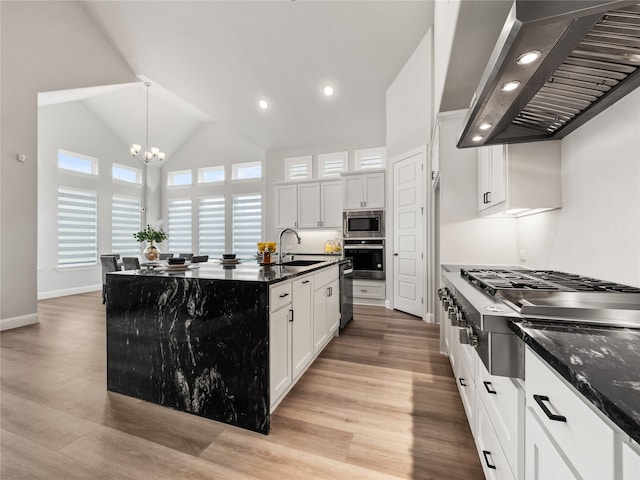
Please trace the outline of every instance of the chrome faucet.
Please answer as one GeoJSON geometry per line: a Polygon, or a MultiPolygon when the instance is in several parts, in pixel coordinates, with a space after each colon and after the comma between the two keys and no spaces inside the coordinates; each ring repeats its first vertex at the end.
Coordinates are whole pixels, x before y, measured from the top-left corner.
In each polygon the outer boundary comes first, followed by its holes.
{"type": "Polygon", "coordinates": [[[282,241],[283,235],[287,232],[291,232],[295,235],[297,239],[297,243],[300,244],[301,243],[301,239],[297,232],[294,229],[288,228],[281,230],[279,237],[278,251],[279,259],[277,263],[282,264],[283,259],[287,254],[288,256],[289,252],[283,254],[282,247],[282,241]]]}

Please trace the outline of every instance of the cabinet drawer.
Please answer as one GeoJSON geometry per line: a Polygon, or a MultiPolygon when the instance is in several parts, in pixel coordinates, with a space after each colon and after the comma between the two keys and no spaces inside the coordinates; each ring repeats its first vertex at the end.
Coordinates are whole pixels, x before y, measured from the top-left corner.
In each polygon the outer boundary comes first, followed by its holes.
{"type": "Polygon", "coordinates": [[[292,286],[291,282],[284,282],[286,283],[277,284],[270,287],[270,312],[273,312],[277,310],[290,303],[292,298],[292,286]]]}
{"type": "Polygon", "coordinates": [[[386,295],[384,282],[365,281],[361,281],[353,280],[353,296],[356,297],[361,298],[380,299],[384,300],[386,295]]]}
{"type": "Polygon", "coordinates": [[[625,442],[622,446],[622,480],[640,479],[640,447],[634,442],[625,442]]]}
{"type": "Polygon", "coordinates": [[[475,389],[473,377],[466,364],[460,357],[458,353],[455,363],[456,381],[469,424],[472,433],[475,437],[475,413],[476,409],[475,404],[475,389]]]}
{"type": "Polygon", "coordinates": [[[488,415],[481,402],[478,402],[476,411],[477,413],[477,426],[475,438],[476,446],[484,473],[487,479],[506,479],[510,480],[514,479],[505,455],[494,431],[488,415]]]}
{"type": "Polygon", "coordinates": [[[526,405],[536,416],[547,433],[562,450],[577,471],[585,478],[614,478],[614,451],[615,435],[612,429],[586,404],[584,399],[542,361],[531,349],[527,348],[525,356],[526,394],[526,405]],[[554,420],[549,415],[561,416],[554,420]]]}
{"type": "Polygon", "coordinates": [[[313,278],[314,284],[314,288],[317,289],[332,282],[339,277],[338,265],[321,270],[317,273],[315,273],[313,278]]]}
{"type": "Polygon", "coordinates": [[[490,375],[482,361],[477,360],[477,373],[475,380],[478,397],[483,405],[511,468],[512,472],[518,472],[523,455],[524,443],[524,431],[523,427],[524,419],[524,392],[511,378],[490,375]]]}
{"type": "Polygon", "coordinates": [[[463,344],[459,342],[459,328],[453,325],[452,330],[453,337],[451,341],[458,342],[458,348],[461,357],[466,364],[470,372],[475,372],[476,370],[475,364],[477,358],[479,361],[475,348],[467,344],[463,344]]]}

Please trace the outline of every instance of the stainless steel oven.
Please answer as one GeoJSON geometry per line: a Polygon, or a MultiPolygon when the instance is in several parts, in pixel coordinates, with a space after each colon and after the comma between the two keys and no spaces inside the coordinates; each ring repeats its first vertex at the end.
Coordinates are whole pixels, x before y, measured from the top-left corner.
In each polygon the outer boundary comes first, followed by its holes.
{"type": "Polygon", "coordinates": [[[353,277],[359,279],[385,279],[385,252],[384,239],[344,239],[344,256],[351,259],[353,264],[353,277]]]}
{"type": "Polygon", "coordinates": [[[385,234],[385,214],[384,210],[364,210],[362,211],[347,211],[343,212],[343,236],[346,238],[384,238],[385,234]]]}

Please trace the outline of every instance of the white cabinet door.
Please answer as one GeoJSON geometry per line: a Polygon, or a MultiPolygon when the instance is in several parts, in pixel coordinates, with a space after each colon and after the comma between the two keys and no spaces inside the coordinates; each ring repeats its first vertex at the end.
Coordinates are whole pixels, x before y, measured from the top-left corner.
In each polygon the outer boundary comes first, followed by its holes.
{"type": "Polygon", "coordinates": [[[527,408],[526,416],[525,443],[525,480],[568,480],[580,478],[569,465],[564,456],[557,450],[555,446],[543,431],[537,419],[537,415],[532,412],[531,408],[527,408]]]}
{"type": "Polygon", "coordinates": [[[313,354],[312,307],[311,309],[312,293],[312,278],[308,277],[293,282],[293,297],[292,308],[293,312],[292,331],[292,374],[294,380],[302,373],[312,360],[313,354]]]}
{"type": "Polygon", "coordinates": [[[320,184],[321,190],[320,200],[321,204],[321,221],[323,227],[342,229],[342,181],[332,181],[330,182],[323,182],[320,184]]]}
{"type": "Polygon", "coordinates": [[[316,228],[321,226],[320,221],[320,187],[319,183],[305,183],[298,185],[298,228],[316,228]]]}
{"type": "Polygon", "coordinates": [[[273,406],[285,392],[292,383],[291,356],[291,336],[290,319],[291,311],[289,307],[285,307],[271,313],[270,317],[269,336],[270,386],[270,406],[273,406]]]}
{"type": "Polygon", "coordinates": [[[329,286],[329,294],[327,298],[327,308],[326,315],[327,335],[331,335],[338,329],[340,322],[340,299],[339,280],[335,279],[329,286]]]}
{"type": "Polygon", "coordinates": [[[385,174],[381,171],[380,173],[368,174],[364,175],[364,180],[365,184],[364,189],[364,207],[368,209],[380,209],[385,208],[385,174]]]}
{"type": "MultiPolygon", "coordinates": [[[[615,438],[613,430],[596,414],[578,394],[528,347],[525,351],[526,406],[536,417],[556,446],[578,474],[585,478],[614,478],[614,453],[615,438]]],[[[524,430],[529,430],[528,423],[524,430]]],[[[530,459],[525,458],[525,465],[530,459]]]]}
{"type": "Polygon", "coordinates": [[[475,433],[476,446],[486,479],[491,480],[497,479],[506,480],[510,480],[514,479],[505,455],[503,451],[487,414],[482,404],[478,401],[476,410],[477,418],[477,427],[475,433]]]}
{"type": "Polygon", "coordinates": [[[313,346],[314,355],[321,351],[328,338],[327,327],[326,329],[327,307],[327,303],[326,299],[328,294],[328,289],[326,286],[322,286],[314,291],[313,308],[313,346]]]}
{"type": "Polygon", "coordinates": [[[480,147],[478,152],[479,194],[479,210],[484,210],[506,201],[506,175],[505,170],[506,166],[505,147],[502,145],[491,145],[493,146],[480,147]]]}
{"type": "Polygon", "coordinates": [[[364,209],[364,187],[365,184],[363,176],[358,175],[352,176],[343,176],[343,189],[344,209],[349,210],[364,209]]]}
{"type": "Polygon", "coordinates": [[[287,228],[293,228],[297,227],[298,209],[297,210],[298,202],[297,184],[293,184],[291,185],[280,185],[276,186],[276,207],[277,209],[276,228],[280,229],[287,228]]]}

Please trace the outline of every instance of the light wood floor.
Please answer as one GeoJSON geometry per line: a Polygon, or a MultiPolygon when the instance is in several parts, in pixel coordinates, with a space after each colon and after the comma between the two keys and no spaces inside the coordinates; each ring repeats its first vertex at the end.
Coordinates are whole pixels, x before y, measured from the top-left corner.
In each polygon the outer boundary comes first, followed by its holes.
{"type": "Polygon", "coordinates": [[[5,479],[279,479],[382,479],[387,478],[476,479],[484,478],[448,361],[438,353],[438,327],[424,323],[411,316],[377,307],[356,307],[354,320],[339,338],[335,338],[272,415],[272,432],[265,436],[105,391],[105,312],[99,292],[39,301],[40,324],[1,333],[1,371],[0,478],[5,479]]]}

